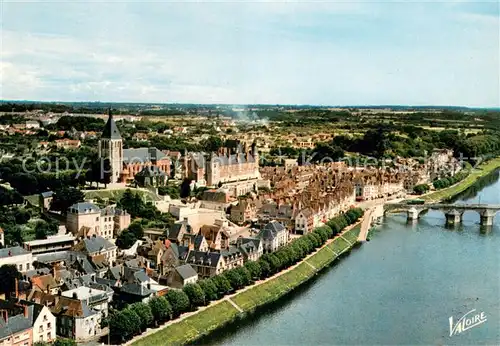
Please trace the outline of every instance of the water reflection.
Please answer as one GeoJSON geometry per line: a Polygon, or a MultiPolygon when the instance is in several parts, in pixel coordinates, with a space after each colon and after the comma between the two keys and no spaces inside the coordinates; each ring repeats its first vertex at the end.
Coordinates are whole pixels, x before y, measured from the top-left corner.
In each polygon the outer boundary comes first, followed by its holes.
{"type": "MultiPolygon", "coordinates": [[[[463,204],[464,203],[469,200],[477,198],[482,190],[489,186],[493,185],[499,180],[500,176],[500,169],[498,169],[488,175],[481,178],[477,180],[474,184],[464,191],[456,196],[449,199],[445,202],[454,203],[461,200],[463,204]]],[[[484,203],[488,203],[485,200],[484,203]]]]}

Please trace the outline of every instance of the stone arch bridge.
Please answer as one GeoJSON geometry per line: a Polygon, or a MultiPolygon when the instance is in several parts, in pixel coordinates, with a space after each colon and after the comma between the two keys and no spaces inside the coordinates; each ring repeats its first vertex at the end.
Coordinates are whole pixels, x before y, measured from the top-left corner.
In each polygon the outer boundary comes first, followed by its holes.
{"type": "Polygon", "coordinates": [[[446,216],[447,224],[452,225],[461,223],[463,213],[467,211],[476,211],[480,216],[480,221],[482,226],[492,226],[494,217],[495,217],[496,213],[500,212],[500,205],[484,204],[444,204],[440,203],[418,204],[394,203],[384,205],[384,214],[391,212],[406,212],[409,220],[417,220],[422,212],[428,210],[442,210],[446,216]]]}

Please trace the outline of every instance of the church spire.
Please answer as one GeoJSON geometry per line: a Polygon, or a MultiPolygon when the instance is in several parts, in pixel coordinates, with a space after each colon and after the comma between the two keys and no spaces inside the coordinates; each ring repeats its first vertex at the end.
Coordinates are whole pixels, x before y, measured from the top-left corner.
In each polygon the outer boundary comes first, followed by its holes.
{"type": "Polygon", "coordinates": [[[119,131],[116,125],[112,114],[111,109],[108,109],[108,119],[102,133],[101,139],[122,139],[119,131]]]}

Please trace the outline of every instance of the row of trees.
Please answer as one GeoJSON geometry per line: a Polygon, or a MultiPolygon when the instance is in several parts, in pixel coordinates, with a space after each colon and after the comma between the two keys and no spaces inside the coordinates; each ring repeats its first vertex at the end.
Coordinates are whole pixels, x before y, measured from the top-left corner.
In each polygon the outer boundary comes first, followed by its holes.
{"type": "Polygon", "coordinates": [[[273,253],[266,253],[257,261],[249,261],[243,266],[232,269],[211,278],[201,280],[197,283],[187,285],[181,290],[170,290],[165,297],[154,297],[147,303],[134,303],[124,309],[110,314],[109,322],[111,337],[115,340],[122,342],[144,331],[147,327],[154,326],[179,316],[184,312],[193,311],[199,307],[207,305],[212,301],[218,300],[226,295],[260,280],[267,278],[295,264],[324,244],[329,239],[341,232],[345,227],[354,223],[363,215],[363,210],[359,208],[354,208],[328,221],[326,225],[315,229],[310,233],[294,240],[273,253]]]}
{"type": "Polygon", "coordinates": [[[446,188],[457,183],[466,178],[469,174],[469,172],[465,171],[461,171],[453,176],[433,181],[433,186],[437,189],[441,189],[446,188]]]}
{"type": "Polygon", "coordinates": [[[124,309],[111,312],[104,324],[108,324],[110,329],[110,337],[115,341],[121,343],[130,338],[145,331],[149,327],[156,326],[169,320],[178,317],[181,313],[196,309],[196,304],[200,299],[204,299],[202,289],[196,284],[188,284],[181,290],[172,289],[164,296],[153,297],[148,303],[139,302],[129,305],[124,309]]]}

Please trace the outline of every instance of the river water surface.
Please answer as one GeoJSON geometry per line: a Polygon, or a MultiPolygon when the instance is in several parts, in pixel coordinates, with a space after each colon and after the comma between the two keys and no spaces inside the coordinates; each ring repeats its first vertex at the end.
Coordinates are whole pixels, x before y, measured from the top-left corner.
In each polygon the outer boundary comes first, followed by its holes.
{"type": "MultiPolygon", "coordinates": [[[[495,218],[493,228],[488,232],[480,232],[479,215],[474,212],[465,212],[463,225],[455,229],[445,228],[445,216],[439,211],[429,211],[415,224],[407,224],[405,215],[399,214],[388,216],[382,225],[371,236],[371,240],[320,274],[309,283],[277,302],[200,340],[200,344],[227,345],[362,345],[467,345],[500,345],[500,212],[495,218]],[[449,317],[455,321],[474,308],[479,313],[484,312],[487,318],[485,323],[450,337],[449,317]]],[[[500,204],[500,180],[497,172],[465,193],[456,203],[485,203],[500,204]]]]}

